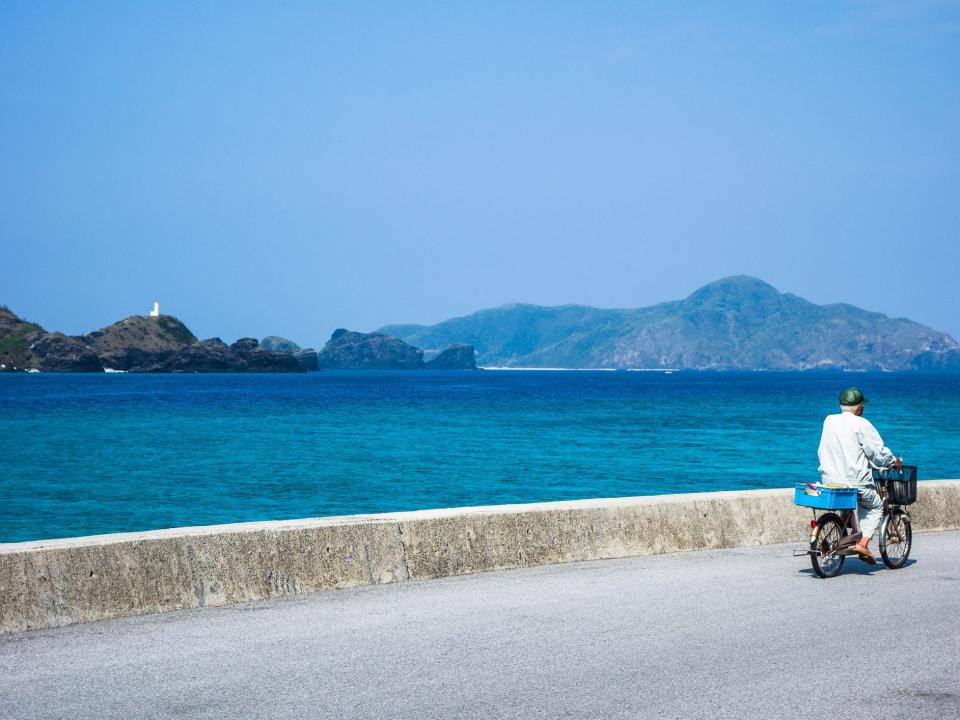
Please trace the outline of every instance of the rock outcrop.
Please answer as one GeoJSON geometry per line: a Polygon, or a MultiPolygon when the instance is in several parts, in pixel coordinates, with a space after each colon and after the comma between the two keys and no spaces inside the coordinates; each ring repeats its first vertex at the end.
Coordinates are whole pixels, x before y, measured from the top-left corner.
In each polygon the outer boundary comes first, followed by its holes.
{"type": "Polygon", "coordinates": [[[469,345],[454,345],[444,350],[428,363],[423,362],[423,350],[390,336],[380,333],[361,333],[338,328],[318,355],[318,369],[335,369],[420,370],[427,369],[448,370],[475,369],[475,349],[469,345]]]}
{"type": "Polygon", "coordinates": [[[103,372],[103,366],[97,354],[77,339],[58,333],[49,333],[40,326],[24,320],[5,307],[0,305],[0,365],[5,370],[29,370],[33,369],[54,372],[103,372]]]}
{"type": "Polygon", "coordinates": [[[23,320],[7,308],[0,306],[0,365],[2,370],[31,369],[53,372],[101,372],[105,370],[151,373],[172,372],[303,372],[310,358],[298,358],[292,353],[277,352],[261,346],[255,338],[243,338],[229,347],[218,338],[199,341],[183,323],[173,316],[133,316],[112,325],[86,334],[78,338],[47,332],[40,326],[23,320]]]}
{"type": "Polygon", "coordinates": [[[288,339],[277,336],[268,336],[259,341],[260,347],[277,352],[295,353],[302,349],[298,344],[288,339]]]}
{"type": "Polygon", "coordinates": [[[255,338],[242,338],[230,346],[230,350],[243,362],[243,369],[237,371],[250,372],[300,372],[304,369],[292,353],[281,353],[261,347],[255,338]]]}
{"type": "Polygon", "coordinates": [[[174,352],[155,355],[153,363],[143,363],[137,367],[137,372],[176,372],[180,373],[193,372],[242,372],[245,368],[235,352],[217,337],[193,343],[174,352]]]}
{"type": "Polygon", "coordinates": [[[447,348],[442,351],[426,364],[426,369],[447,370],[455,370],[476,369],[475,354],[475,349],[472,345],[460,344],[456,344],[447,348]]]}
{"type": "Polygon", "coordinates": [[[312,348],[302,348],[296,343],[283,337],[275,336],[269,336],[261,340],[259,344],[260,348],[274,351],[274,352],[291,354],[305,371],[314,371],[318,369],[318,352],[312,348]]]}
{"type": "Polygon", "coordinates": [[[312,348],[304,348],[293,352],[293,356],[305,371],[314,371],[318,370],[318,352],[312,348]]]}
{"type": "Polygon", "coordinates": [[[192,332],[177,318],[167,315],[154,316],[132,316],[106,327],[87,333],[80,338],[101,358],[105,368],[118,371],[151,372],[153,368],[164,363],[176,353],[198,342],[192,332]]]}
{"type": "Polygon", "coordinates": [[[58,332],[44,333],[35,339],[30,345],[30,351],[35,360],[33,366],[44,372],[102,372],[104,368],[101,359],[82,342],[77,338],[66,336],[58,332]]]}
{"type": "Polygon", "coordinates": [[[16,368],[27,369],[30,355],[29,350],[30,341],[45,332],[41,326],[22,319],[5,306],[0,306],[0,362],[5,368],[10,369],[16,368]]]}
{"type": "Polygon", "coordinates": [[[100,355],[106,368],[131,372],[299,372],[303,369],[290,355],[262,348],[255,338],[242,338],[229,347],[218,338],[201,341],[177,318],[167,315],[154,316],[133,316],[108,327],[83,335],[82,339],[100,355]]]}
{"type": "Polygon", "coordinates": [[[292,355],[260,349],[255,340],[245,338],[230,347],[218,337],[194,342],[180,349],[149,352],[139,349],[130,349],[123,357],[128,363],[125,370],[129,372],[150,373],[200,373],[209,372],[232,373],[261,372],[301,372],[302,368],[292,355]]]}
{"type": "Polygon", "coordinates": [[[318,365],[320,369],[362,369],[401,370],[419,369],[423,367],[423,351],[395,338],[379,333],[360,333],[338,328],[318,355],[318,365]]]}

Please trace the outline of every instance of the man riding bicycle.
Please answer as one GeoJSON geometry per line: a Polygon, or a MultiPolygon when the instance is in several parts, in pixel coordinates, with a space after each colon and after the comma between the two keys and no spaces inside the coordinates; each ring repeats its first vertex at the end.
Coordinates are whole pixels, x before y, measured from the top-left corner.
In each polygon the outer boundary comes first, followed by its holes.
{"type": "Polygon", "coordinates": [[[857,486],[858,493],[857,519],[862,536],[858,544],[853,548],[862,559],[870,564],[876,564],[876,559],[868,547],[870,540],[879,528],[883,514],[883,503],[871,473],[871,464],[876,467],[901,467],[901,461],[887,448],[875,427],[862,414],[867,400],[857,387],[844,389],[840,396],[841,413],[825,417],[818,453],[822,482],[857,486]]]}

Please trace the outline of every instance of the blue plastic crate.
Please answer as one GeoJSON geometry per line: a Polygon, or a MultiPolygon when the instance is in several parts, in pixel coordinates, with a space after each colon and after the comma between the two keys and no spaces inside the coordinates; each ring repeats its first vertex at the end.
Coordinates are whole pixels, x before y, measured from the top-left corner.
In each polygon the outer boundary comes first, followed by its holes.
{"type": "Polygon", "coordinates": [[[795,487],[794,501],[795,505],[820,509],[833,509],[837,510],[852,509],[857,508],[857,491],[856,487],[842,488],[830,488],[798,482],[795,487]]]}

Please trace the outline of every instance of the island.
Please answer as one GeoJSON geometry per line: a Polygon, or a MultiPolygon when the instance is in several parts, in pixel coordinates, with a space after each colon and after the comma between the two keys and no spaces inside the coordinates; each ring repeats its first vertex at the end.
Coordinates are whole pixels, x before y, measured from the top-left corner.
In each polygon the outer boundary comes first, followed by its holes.
{"type": "Polygon", "coordinates": [[[176,317],[160,313],[157,303],[149,314],[132,316],[108,326],[77,336],[47,331],[39,325],[23,319],[4,306],[0,306],[0,371],[166,373],[295,373],[324,369],[359,370],[451,370],[476,369],[473,346],[456,344],[438,354],[432,361],[423,362],[424,351],[401,340],[378,333],[361,333],[338,329],[320,353],[278,336],[269,336],[262,341],[247,336],[229,345],[217,337],[200,340],[176,317]]]}
{"type": "Polygon", "coordinates": [[[318,365],[320,369],[361,370],[467,370],[476,369],[475,350],[471,345],[458,344],[449,347],[428,363],[423,360],[424,351],[397,338],[381,333],[360,333],[341,328],[336,330],[318,355],[318,365]]]}

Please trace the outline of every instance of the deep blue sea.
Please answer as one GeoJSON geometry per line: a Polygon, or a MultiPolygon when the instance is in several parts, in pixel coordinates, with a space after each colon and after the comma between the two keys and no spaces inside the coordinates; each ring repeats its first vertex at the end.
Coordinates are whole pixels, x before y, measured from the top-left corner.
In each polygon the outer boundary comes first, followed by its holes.
{"type": "Polygon", "coordinates": [[[823,415],[836,411],[838,392],[847,385],[860,385],[871,401],[866,411],[892,449],[920,468],[920,478],[960,478],[960,376],[849,374],[574,372],[481,371],[440,373],[313,373],[305,375],[139,375],[0,374],[0,542],[219,523],[488,504],[787,486],[796,481],[817,479],[817,444],[823,415]]]}

